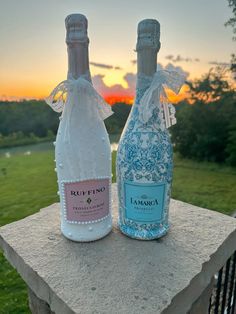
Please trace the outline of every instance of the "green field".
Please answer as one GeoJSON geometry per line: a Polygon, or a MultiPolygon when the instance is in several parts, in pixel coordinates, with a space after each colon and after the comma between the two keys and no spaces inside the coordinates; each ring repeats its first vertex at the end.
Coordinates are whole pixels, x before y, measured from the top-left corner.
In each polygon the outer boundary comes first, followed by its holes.
{"type": "MultiPolygon", "coordinates": [[[[54,154],[52,150],[45,152],[35,152],[30,155],[16,154],[9,158],[3,157],[0,158],[0,193],[1,197],[0,206],[0,224],[1,226],[27,216],[36,212],[41,208],[58,201],[56,181],[56,176],[54,170],[54,154]]],[[[198,163],[193,161],[181,159],[175,156],[175,165],[172,197],[177,199],[224,213],[231,214],[236,210],[236,197],[235,193],[236,179],[236,169],[221,166],[211,163],[198,163]]],[[[11,314],[30,313],[27,304],[27,295],[26,286],[16,272],[8,263],[0,253],[0,314],[11,314]]],[[[115,153],[113,153],[113,174],[115,170],[115,153]]],[[[115,182],[115,174],[113,179],[115,182]]]]}

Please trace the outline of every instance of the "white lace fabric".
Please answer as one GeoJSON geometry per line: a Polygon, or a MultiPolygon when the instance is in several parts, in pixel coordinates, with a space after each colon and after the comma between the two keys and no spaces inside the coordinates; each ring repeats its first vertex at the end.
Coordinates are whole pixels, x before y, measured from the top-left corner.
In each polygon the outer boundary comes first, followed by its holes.
{"type": "Polygon", "coordinates": [[[78,98],[78,101],[83,100],[83,105],[86,106],[91,107],[91,112],[93,112],[95,107],[98,113],[102,120],[104,120],[113,114],[110,104],[109,106],[104,100],[97,92],[92,85],[85,77],[80,77],[77,79],[70,78],[58,84],[51,93],[50,96],[45,99],[46,103],[56,112],[63,112],[65,106],[67,106],[67,101],[78,98]],[[71,97],[67,97],[69,93],[71,97]]]}
{"type": "Polygon", "coordinates": [[[140,115],[140,119],[143,123],[147,123],[152,116],[153,110],[158,106],[160,110],[161,119],[166,128],[168,128],[172,125],[176,124],[175,111],[175,107],[171,104],[165,91],[165,87],[167,87],[173,91],[177,94],[179,93],[180,89],[184,83],[186,78],[185,76],[179,74],[178,72],[172,71],[161,70],[156,72],[153,77],[149,88],[145,92],[140,101],[139,111],[140,115]]]}

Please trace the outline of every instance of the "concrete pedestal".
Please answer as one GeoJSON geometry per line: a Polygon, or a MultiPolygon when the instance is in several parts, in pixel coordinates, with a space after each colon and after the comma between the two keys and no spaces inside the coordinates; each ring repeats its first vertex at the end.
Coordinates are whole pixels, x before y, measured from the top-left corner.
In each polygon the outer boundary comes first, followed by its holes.
{"type": "Polygon", "coordinates": [[[213,276],[225,263],[235,250],[236,246],[236,219],[234,218],[178,201],[172,200],[170,208],[171,229],[167,236],[159,240],[149,241],[141,241],[129,239],[120,233],[116,226],[117,209],[116,186],[113,184],[113,207],[115,219],[112,233],[102,240],[90,243],[76,243],[68,240],[61,235],[60,228],[59,204],[54,204],[29,217],[0,228],[0,244],[7,259],[17,270],[28,285],[32,313],[45,314],[53,313],[60,314],[69,314],[73,313],[90,314],[94,313],[103,314],[131,314],[144,313],[185,314],[183,313],[202,314],[207,313],[208,303],[211,292],[211,284],[213,276]]]}

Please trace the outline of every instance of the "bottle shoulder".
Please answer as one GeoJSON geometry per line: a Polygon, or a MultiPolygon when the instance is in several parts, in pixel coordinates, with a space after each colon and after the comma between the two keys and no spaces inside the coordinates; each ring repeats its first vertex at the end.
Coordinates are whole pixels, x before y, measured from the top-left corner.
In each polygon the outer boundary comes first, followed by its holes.
{"type": "Polygon", "coordinates": [[[117,155],[117,173],[123,180],[141,182],[145,181],[150,182],[165,181],[170,182],[172,173],[173,153],[172,145],[170,139],[169,134],[157,132],[131,132],[123,136],[119,144],[117,155]]]}
{"type": "Polygon", "coordinates": [[[148,121],[148,122],[144,123],[140,117],[140,109],[139,111],[140,105],[136,103],[135,103],[126,122],[121,138],[129,136],[130,133],[154,133],[163,134],[163,136],[169,137],[169,132],[167,128],[165,126],[163,122],[162,115],[159,108],[157,107],[153,109],[153,113],[151,117],[148,121]]]}
{"type": "Polygon", "coordinates": [[[131,118],[123,132],[119,145],[117,155],[117,171],[122,179],[129,181],[144,182],[142,181],[150,182],[165,181],[170,182],[172,173],[172,160],[173,152],[171,140],[169,132],[166,128],[162,130],[156,124],[144,125],[138,124],[136,119],[131,118]]]}

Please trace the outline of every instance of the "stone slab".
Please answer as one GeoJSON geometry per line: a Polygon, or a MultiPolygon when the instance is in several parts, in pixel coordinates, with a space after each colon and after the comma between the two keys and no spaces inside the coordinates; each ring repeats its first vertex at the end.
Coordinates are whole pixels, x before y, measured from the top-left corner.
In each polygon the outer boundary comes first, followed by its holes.
{"type": "MultiPolygon", "coordinates": [[[[192,305],[209,285],[212,277],[226,261],[236,248],[236,219],[216,212],[211,211],[172,199],[170,207],[170,219],[172,226],[169,234],[160,240],[148,241],[141,241],[129,239],[118,231],[115,221],[112,233],[102,240],[89,243],[78,243],[72,242],[63,237],[60,232],[59,204],[54,204],[42,210],[38,213],[0,228],[0,244],[6,257],[17,270],[30,288],[38,297],[48,303],[52,311],[58,314],[76,313],[87,314],[97,313],[102,314],[165,313],[180,314],[187,313],[192,305]]],[[[114,216],[117,217],[117,205],[116,186],[113,184],[113,204],[114,216]]]]}
{"type": "Polygon", "coordinates": [[[28,295],[29,307],[32,313],[33,314],[55,314],[55,313],[51,311],[50,306],[44,301],[38,298],[33,291],[29,288],[28,289],[28,295]]]}

